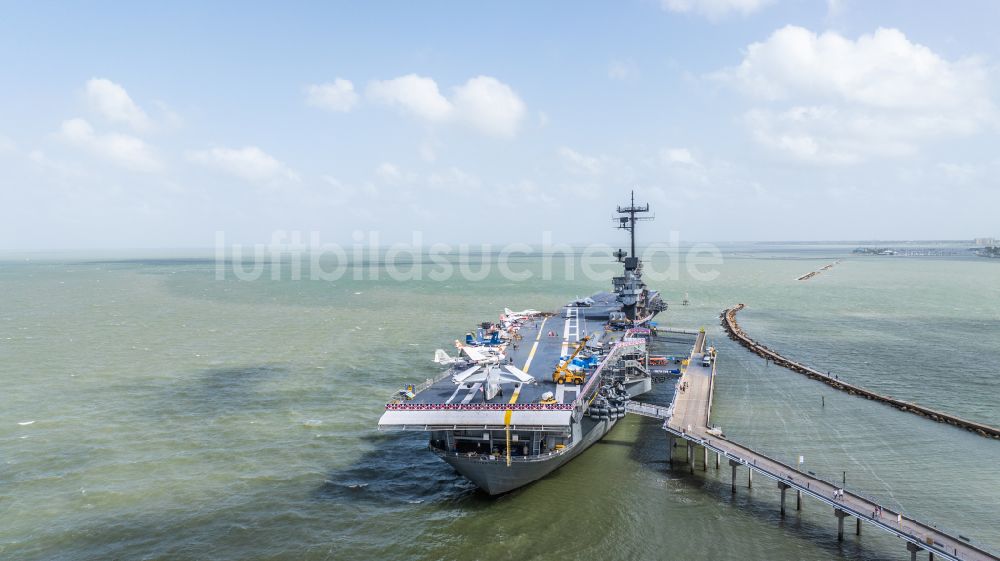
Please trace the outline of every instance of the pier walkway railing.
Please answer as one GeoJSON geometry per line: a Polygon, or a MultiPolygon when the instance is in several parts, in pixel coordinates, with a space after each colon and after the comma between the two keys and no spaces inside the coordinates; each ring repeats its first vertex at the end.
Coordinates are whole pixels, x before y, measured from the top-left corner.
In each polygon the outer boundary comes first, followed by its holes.
{"type": "Polygon", "coordinates": [[[628,405],[628,412],[663,420],[663,428],[668,434],[668,457],[672,466],[674,441],[678,437],[687,442],[686,459],[692,474],[695,466],[695,447],[702,447],[702,469],[707,470],[710,451],[716,453],[715,466],[718,470],[724,456],[732,470],[732,491],[737,492],[737,467],[747,466],[747,486],[752,487],[754,472],[776,481],[781,494],[781,516],[785,515],[786,491],[792,488],[796,493],[796,510],[800,509],[802,495],[809,496],[831,507],[838,520],[838,539],[843,539],[845,517],[856,518],[856,534],[861,535],[862,521],[905,540],[912,561],[916,559],[917,550],[929,551],[931,561],[936,556],[949,560],[1000,561],[997,554],[957,533],[924,523],[902,513],[882,508],[876,500],[842,488],[838,485],[813,474],[802,471],[753,449],[725,438],[718,429],[708,427],[715,373],[715,360],[710,368],[701,365],[702,339],[691,354],[688,367],[679,380],[670,406],[664,407],[632,401],[628,405]]]}

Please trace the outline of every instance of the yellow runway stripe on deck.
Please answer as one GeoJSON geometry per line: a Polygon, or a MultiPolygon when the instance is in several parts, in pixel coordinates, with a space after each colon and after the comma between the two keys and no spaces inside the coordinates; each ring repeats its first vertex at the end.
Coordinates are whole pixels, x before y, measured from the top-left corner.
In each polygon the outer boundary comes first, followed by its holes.
{"type": "MultiPolygon", "coordinates": [[[[538,349],[538,343],[542,338],[542,328],[545,327],[545,320],[550,318],[542,318],[542,324],[538,326],[538,335],[535,335],[535,344],[531,346],[531,352],[528,353],[528,360],[524,361],[524,366],[520,368],[526,375],[531,367],[531,359],[535,358],[535,353],[538,349]]],[[[521,391],[520,385],[516,391],[521,391]]],[[[514,395],[516,399],[517,394],[515,391],[514,395]]],[[[513,399],[510,403],[514,403],[513,399]]]]}
{"type": "Polygon", "coordinates": [[[536,341],[533,345],[531,349],[524,365],[521,370],[527,373],[529,368],[538,346],[545,322],[546,322],[547,318],[543,318],[542,322],[539,326],[538,331],[536,337],[536,341]]]}
{"type": "Polygon", "coordinates": [[[511,420],[512,410],[508,409],[505,412],[504,422],[506,426],[509,426],[511,420]]]}
{"type": "Polygon", "coordinates": [[[518,384],[514,391],[512,396],[510,400],[509,399],[509,404],[515,404],[519,396],[519,394],[521,390],[522,384],[518,384]]]}
{"type": "Polygon", "coordinates": [[[521,370],[527,373],[538,346],[540,342],[536,341],[533,344],[526,361],[524,365],[521,370]]]}
{"type": "Polygon", "coordinates": [[[544,317],[542,322],[539,326],[536,337],[536,341],[539,341],[546,321],[547,321],[547,316],[545,319],[544,317]]]}

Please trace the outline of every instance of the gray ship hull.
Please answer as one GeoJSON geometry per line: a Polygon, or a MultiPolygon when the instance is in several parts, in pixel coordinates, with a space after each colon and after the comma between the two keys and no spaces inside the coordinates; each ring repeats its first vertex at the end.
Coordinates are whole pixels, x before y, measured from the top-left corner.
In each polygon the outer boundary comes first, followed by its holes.
{"type": "Polygon", "coordinates": [[[542,478],[574,458],[600,439],[611,430],[617,420],[596,421],[586,418],[581,421],[581,428],[585,431],[582,439],[561,453],[532,460],[516,460],[508,467],[503,456],[496,460],[483,459],[479,456],[472,457],[461,455],[452,455],[438,452],[442,459],[452,465],[457,472],[470,480],[492,496],[508,492],[542,478]]]}
{"type": "MultiPolygon", "coordinates": [[[[572,446],[561,453],[550,456],[525,460],[520,458],[513,460],[511,465],[507,466],[504,456],[495,460],[485,459],[481,456],[454,455],[436,451],[443,460],[453,466],[455,470],[491,495],[495,495],[505,493],[540,479],[574,458],[606,435],[614,426],[619,419],[599,420],[583,417],[579,423],[583,436],[572,446]]],[[[626,383],[626,388],[631,398],[650,391],[652,385],[649,376],[626,383]]]]}

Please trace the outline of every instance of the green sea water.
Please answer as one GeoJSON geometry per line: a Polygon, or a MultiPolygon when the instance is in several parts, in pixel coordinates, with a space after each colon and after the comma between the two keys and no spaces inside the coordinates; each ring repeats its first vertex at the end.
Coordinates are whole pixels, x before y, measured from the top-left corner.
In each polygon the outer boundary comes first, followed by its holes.
{"type": "MultiPolygon", "coordinates": [[[[0,559],[39,560],[609,559],[898,559],[907,554],[902,542],[872,529],[838,543],[834,515],[806,498],[803,511],[779,518],[777,489],[766,480],[730,494],[728,470],[689,473],[667,468],[664,435],[655,422],[628,416],[599,444],[547,478],[499,498],[486,497],[428,452],[421,434],[380,433],[374,428],[388,395],[406,383],[423,380],[439,371],[429,358],[473,325],[508,307],[550,309],[610,285],[602,280],[509,281],[493,270],[484,280],[355,280],[350,274],[336,281],[217,279],[213,260],[179,252],[168,257],[130,254],[36,256],[0,262],[0,559]]],[[[671,304],[660,324],[706,328],[721,354],[713,416],[729,437],[788,460],[803,455],[806,467],[867,495],[1000,550],[1000,443],[845,394],[766,363],[725,338],[717,324],[719,311],[740,301],[748,306],[738,318],[750,335],[787,355],[857,384],[995,426],[1000,424],[1000,261],[968,257],[876,257],[851,255],[849,246],[723,246],[718,278],[698,282],[682,271],[677,279],[653,283],[671,304]],[[840,257],[844,261],[807,282],[794,279],[840,257]]],[[[669,401],[670,384],[659,384],[644,400],[669,401]]],[[[538,273],[541,263],[528,255],[518,266],[538,273]]]]}

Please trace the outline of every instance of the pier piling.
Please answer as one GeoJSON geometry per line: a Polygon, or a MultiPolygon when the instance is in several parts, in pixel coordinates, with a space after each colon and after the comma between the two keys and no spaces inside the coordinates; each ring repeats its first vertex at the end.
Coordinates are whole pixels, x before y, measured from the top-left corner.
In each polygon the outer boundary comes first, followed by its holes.
{"type": "Polygon", "coordinates": [[[844,511],[840,509],[835,509],[834,513],[838,520],[838,540],[843,542],[844,534],[844,518],[849,515],[844,511]]]}

